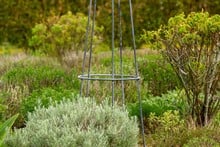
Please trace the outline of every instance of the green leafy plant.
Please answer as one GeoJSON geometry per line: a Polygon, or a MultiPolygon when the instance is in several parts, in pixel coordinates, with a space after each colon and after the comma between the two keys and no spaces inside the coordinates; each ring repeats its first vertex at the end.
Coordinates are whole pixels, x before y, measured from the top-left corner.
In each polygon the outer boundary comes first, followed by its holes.
{"type": "Polygon", "coordinates": [[[65,99],[65,100],[70,99],[72,99],[75,92],[71,90],[66,89],[62,87],[53,88],[49,87],[33,91],[30,95],[24,98],[21,103],[20,110],[20,114],[25,118],[27,118],[28,113],[32,112],[36,109],[34,108],[43,107],[47,108],[51,105],[54,105],[65,99]]]}
{"type": "Polygon", "coordinates": [[[177,131],[177,129],[181,126],[179,125],[184,125],[184,120],[182,120],[180,116],[178,111],[174,110],[174,111],[169,110],[165,112],[160,116],[156,116],[155,113],[151,113],[148,120],[149,120],[150,124],[150,126],[155,126],[153,127],[157,129],[154,131],[158,131],[158,130],[165,133],[166,132],[173,132],[177,131]]]}
{"type": "MultiPolygon", "coordinates": [[[[185,101],[185,96],[184,92],[176,90],[177,91],[171,91],[166,94],[162,94],[162,96],[154,96],[150,95],[147,97],[142,101],[142,105],[143,113],[144,117],[148,118],[149,117],[151,113],[153,113],[157,116],[159,116],[163,114],[165,112],[169,110],[175,110],[179,112],[183,117],[187,112],[188,106],[186,102],[185,101]]],[[[137,103],[130,103],[129,105],[128,103],[128,108],[130,115],[134,115],[139,116],[139,104],[137,103]]]]}
{"type": "Polygon", "coordinates": [[[9,133],[9,131],[11,128],[16,119],[17,119],[18,115],[19,114],[17,114],[13,116],[7,120],[2,124],[0,124],[0,146],[2,147],[7,134],[9,133]]]}
{"type": "Polygon", "coordinates": [[[134,118],[129,118],[128,113],[121,108],[116,105],[113,109],[107,101],[100,104],[95,103],[95,101],[90,98],[82,98],[78,97],[77,100],[69,101],[64,101],[59,104],[55,106],[49,106],[49,108],[42,108],[38,109],[34,112],[29,114],[27,124],[25,128],[17,130],[7,138],[6,145],[11,146],[29,147],[30,146],[49,146],[54,147],[65,146],[85,146],[90,147],[95,146],[100,147],[107,146],[111,146],[132,147],[137,145],[138,139],[138,124],[134,118]]]}
{"type": "Polygon", "coordinates": [[[181,145],[181,142],[178,137],[182,135],[182,138],[186,137],[184,136],[186,132],[186,126],[185,122],[181,117],[178,111],[174,110],[174,111],[169,110],[160,115],[161,116],[156,116],[155,113],[151,113],[149,117],[146,121],[146,132],[150,134],[147,135],[147,140],[150,146],[176,146],[181,145]]]}
{"type": "Polygon", "coordinates": [[[180,116],[178,111],[174,110],[174,111],[169,110],[165,112],[160,116],[156,116],[155,113],[151,113],[149,116],[148,121],[150,129],[155,131],[156,132],[173,133],[177,131],[179,131],[180,128],[184,128],[184,120],[182,120],[180,116]]]}
{"type": "Polygon", "coordinates": [[[180,87],[179,82],[179,80],[172,68],[170,64],[164,59],[162,57],[160,53],[153,55],[148,55],[143,58],[139,63],[139,70],[141,75],[143,79],[143,82],[147,82],[148,86],[147,86],[150,93],[151,93],[156,96],[160,96],[160,95],[165,93],[171,90],[173,90],[180,87]]]}
{"type": "Polygon", "coordinates": [[[182,119],[180,114],[176,111],[168,111],[161,115],[162,116],[157,116],[153,113],[150,114],[150,116],[146,121],[146,125],[147,123],[148,127],[146,127],[146,132],[150,132],[151,133],[146,135],[146,142],[147,140],[149,146],[191,146],[219,146],[220,140],[219,134],[220,136],[219,126],[215,128],[209,127],[211,126],[205,127],[191,128],[187,125],[187,121],[186,121],[182,119]]]}
{"type": "Polygon", "coordinates": [[[178,15],[169,19],[168,24],[159,28],[158,31],[146,32],[143,36],[144,40],[149,44],[149,43],[154,47],[161,50],[164,56],[171,65],[179,79],[183,88],[185,89],[188,104],[190,105],[190,114],[196,125],[203,126],[207,125],[217,112],[220,108],[220,98],[218,94],[220,75],[220,53],[219,49],[220,39],[220,15],[216,15],[210,16],[208,12],[203,12],[197,13],[193,12],[186,16],[183,14],[178,15]]]}

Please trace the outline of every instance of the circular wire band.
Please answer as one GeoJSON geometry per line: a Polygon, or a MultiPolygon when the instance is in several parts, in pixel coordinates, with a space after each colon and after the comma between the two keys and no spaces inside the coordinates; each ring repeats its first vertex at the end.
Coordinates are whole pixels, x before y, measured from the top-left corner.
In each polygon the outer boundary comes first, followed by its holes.
{"type": "Polygon", "coordinates": [[[93,74],[87,75],[89,74],[82,74],[84,75],[79,75],[78,78],[82,80],[90,80],[105,81],[121,81],[136,80],[140,80],[140,79],[139,75],[138,77],[135,75],[127,75],[115,74],[113,79],[112,74],[93,74]]]}

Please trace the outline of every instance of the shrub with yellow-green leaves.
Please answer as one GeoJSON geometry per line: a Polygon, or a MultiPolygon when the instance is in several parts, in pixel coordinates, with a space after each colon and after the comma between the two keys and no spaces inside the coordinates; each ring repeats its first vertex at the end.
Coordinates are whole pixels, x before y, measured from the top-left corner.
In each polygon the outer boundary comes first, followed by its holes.
{"type": "MultiPolygon", "coordinates": [[[[30,46],[32,50],[58,57],[60,57],[65,54],[66,51],[76,51],[83,50],[85,45],[85,41],[86,36],[87,18],[84,14],[80,13],[73,14],[69,11],[67,14],[63,15],[60,17],[57,16],[49,17],[46,22],[40,23],[35,25],[32,29],[32,35],[30,39],[28,41],[30,46]]],[[[93,29],[95,29],[94,42],[96,43],[101,42],[101,32],[103,31],[103,27],[99,27],[97,26],[93,29]]]]}
{"type": "Polygon", "coordinates": [[[162,26],[156,31],[147,32],[142,36],[147,43],[158,49],[160,49],[164,56],[171,65],[176,74],[179,79],[182,86],[185,90],[189,107],[189,111],[192,119],[196,125],[201,126],[205,126],[209,124],[214,116],[216,115],[220,107],[219,86],[220,74],[220,49],[219,51],[220,43],[220,15],[217,14],[212,16],[207,12],[203,12],[197,13],[193,12],[186,16],[183,14],[178,15],[174,17],[170,18],[167,25],[162,26]]]}

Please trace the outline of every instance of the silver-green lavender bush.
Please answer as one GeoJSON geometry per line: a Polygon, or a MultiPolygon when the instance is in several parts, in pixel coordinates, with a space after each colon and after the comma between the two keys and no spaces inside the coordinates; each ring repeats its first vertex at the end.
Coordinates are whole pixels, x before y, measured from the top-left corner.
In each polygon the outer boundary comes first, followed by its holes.
{"type": "Polygon", "coordinates": [[[39,108],[34,112],[29,114],[27,124],[25,128],[17,130],[6,139],[6,145],[10,146],[29,147],[79,147],[77,146],[86,147],[127,147],[132,147],[137,146],[138,139],[138,135],[139,131],[137,122],[135,118],[129,118],[128,113],[118,106],[115,106],[113,109],[106,100],[103,103],[99,104],[96,103],[89,98],[77,98],[77,100],[71,101],[64,101],[48,108],[39,108]]]}

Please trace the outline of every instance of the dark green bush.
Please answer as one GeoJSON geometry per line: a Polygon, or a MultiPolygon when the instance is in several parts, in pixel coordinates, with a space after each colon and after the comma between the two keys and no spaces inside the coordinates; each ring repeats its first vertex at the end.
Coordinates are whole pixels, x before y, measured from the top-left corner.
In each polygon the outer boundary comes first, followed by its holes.
{"type": "MultiPolygon", "coordinates": [[[[184,99],[185,97],[183,92],[182,94],[182,91],[175,90],[177,91],[171,91],[166,94],[163,94],[161,97],[157,96],[156,97],[151,95],[146,98],[142,101],[142,105],[143,113],[144,117],[149,117],[150,114],[153,113],[157,116],[159,116],[163,114],[165,112],[169,110],[177,110],[181,115],[185,115],[187,107],[187,105],[184,99]]],[[[134,115],[139,116],[139,103],[130,103],[131,104],[128,104],[129,113],[133,116],[134,115]]]]}
{"type": "Polygon", "coordinates": [[[54,88],[48,87],[46,88],[45,88],[33,91],[31,94],[22,100],[20,108],[20,114],[24,117],[26,118],[28,113],[28,112],[32,112],[38,107],[43,107],[47,108],[51,105],[58,103],[62,100],[66,99],[70,99],[73,97],[74,91],[66,89],[62,88],[64,87],[60,87],[54,88]]]}
{"type": "Polygon", "coordinates": [[[28,117],[27,126],[22,129],[15,130],[15,132],[7,138],[6,143],[8,146],[31,147],[31,146],[40,147],[44,146],[51,147],[59,147],[61,146],[66,147],[70,146],[77,147],[77,146],[88,147],[131,147],[137,146],[138,139],[137,137],[139,132],[138,129],[138,124],[134,118],[129,118],[128,113],[124,111],[120,107],[116,106],[112,109],[111,105],[107,103],[107,101],[101,104],[96,104],[95,101],[90,98],[77,98],[77,100],[71,101],[62,102],[54,106],[49,106],[49,108],[43,108],[37,109],[34,113],[30,113],[28,117]]]}
{"type": "Polygon", "coordinates": [[[174,89],[179,87],[179,80],[169,63],[168,63],[164,60],[160,54],[156,54],[154,55],[149,55],[142,59],[139,65],[139,70],[141,75],[143,79],[143,82],[147,82],[148,84],[148,90],[154,95],[160,95],[167,92],[167,91],[174,90],[174,89]]]}

